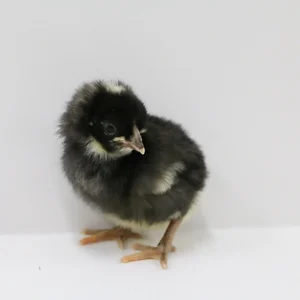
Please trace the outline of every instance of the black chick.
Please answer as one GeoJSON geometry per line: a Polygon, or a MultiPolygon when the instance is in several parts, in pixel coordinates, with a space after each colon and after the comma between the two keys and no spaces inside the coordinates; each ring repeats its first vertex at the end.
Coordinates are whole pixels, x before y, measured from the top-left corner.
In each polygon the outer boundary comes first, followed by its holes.
{"type": "Polygon", "coordinates": [[[83,245],[106,240],[117,240],[121,248],[126,239],[140,236],[131,230],[143,227],[148,228],[157,225],[169,223],[167,228],[157,247],[153,247],[136,244],[133,249],[141,251],[123,258],[121,262],[128,262],[146,259],[159,259],[163,268],[167,268],[167,254],[176,250],[172,244],[175,233],[184,218],[196,202],[197,194],[204,188],[207,176],[207,170],[203,153],[198,146],[178,124],[162,118],[148,114],[144,105],[130,87],[121,81],[109,82],[97,81],[82,85],[67,105],[66,110],[61,117],[59,127],[59,133],[63,140],[62,168],[66,176],[76,192],[88,203],[100,208],[106,217],[117,226],[109,230],[85,230],[86,237],[80,241],[83,245]]]}

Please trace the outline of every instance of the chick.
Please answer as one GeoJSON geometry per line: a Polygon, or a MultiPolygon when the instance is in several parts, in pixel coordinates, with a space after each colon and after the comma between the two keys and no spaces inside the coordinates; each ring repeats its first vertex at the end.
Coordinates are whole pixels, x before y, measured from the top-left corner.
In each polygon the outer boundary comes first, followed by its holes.
{"type": "Polygon", "coordinates": [[[197,201],[197,194],[204,189],[208,173],[203,152],[195,142],[191,139],[180,125],[166,119],[149,114],[144,105],[130,86],[120,81],[96,81],[83,84],[75,93],[68,103],[59,123],[59,133],[63,141],[62,168],[66,176],[76,193],[87,203],[100,209],[103,213],[117,227],[103,230],[85,230],[86,237],[81,240],[81,245],[110,240],[116,240],[121,248],[127,239],[141,237],[135,232],[139,228],[150,228],[157,225],[168,224],[165,233],[156,247],[135,244],[133,248],[139,252],[123,257],[121,261],[125,263],[135,261],[149,259],[159,259],[163,268],[167,268],[167,254],[176,250],[173,244],[174,236],[183,219],[197,201]]]}

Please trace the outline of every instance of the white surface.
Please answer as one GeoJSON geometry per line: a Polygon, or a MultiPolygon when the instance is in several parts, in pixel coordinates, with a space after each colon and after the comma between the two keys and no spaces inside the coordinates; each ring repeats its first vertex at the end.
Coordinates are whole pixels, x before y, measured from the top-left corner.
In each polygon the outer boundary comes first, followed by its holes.
{"type": "MultiPolygon", "coordinates": [[[[120,78],[133,85],[152,113],[161,114],[181,122],[204,148],[212,177],[203,198],[202,213],[210,227],[220,227],[300,225],[300,188],[299,184],[300,154],[299,124],[300,100],[300,20],[299,16],[300,0],[204,1],[177,1],[67,0],[61,1],[15,0],[0,2],[0,29],[1,41],[0,56],[1,102],[0,119],[1,133],[0,162],[1,166],[0,219],[0,233],[42,233],[74,231],[91,224],[95,219],[73,196],[59,169],[59,144],[54,135],[56,124],[65,102],[82,81],[98,78],[120,78]]],[[[200,218],[196,217],[189,223],[192,228],[200,226],[200,218]]]]}
{"type": "Polygon", "coordinates": [[[299,276],[300,272],[300,228],[286,230],[218,230],[204,236],[199,230],[186,234],[182,230],[178,235],[175,243],[179,251],[169,256],[169,270],[162,270],[157,261],[146,261],[128,264],[119,263],[121,256],[133,251],[129,249],[123,252],[112,242],[86,247],[79,246],[75,237],[70,235],[28,236],[12,236],[0,238],[0,271],[1,293],[3,299],[45,300],[120,299],[142,300],[154,299],[253,300],[300,300],[299,276]]]}

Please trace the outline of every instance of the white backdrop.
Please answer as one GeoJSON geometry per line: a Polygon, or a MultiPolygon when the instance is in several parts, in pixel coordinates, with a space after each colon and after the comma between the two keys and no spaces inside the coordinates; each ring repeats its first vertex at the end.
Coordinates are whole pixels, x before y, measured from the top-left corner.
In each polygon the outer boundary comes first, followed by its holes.
{"type": "Polygon", "coordinates": [[[132,85],[148,107],[149,111],[175,119],[183,124],[203,147],[206,153],[211,175],[207,190],[203,195],[201,208],[186,226],[198,227],[202,224],[201,214],[210,227],[273,226],[300,225],[300,186],[299,182],[300,156],[300,6],[299,0],[203,1],[143,1],[83,0],[53,1],[13,0],[0,2],[0,25],[1,43],[0,52],[1,104],[1,148],[0,233],[59,232],[78,230],[82,227],[95,224],[100,218],[90,212],[72,193],[61,173],[59,165],[60,145],[54,133],[58,117],[74,90],[82,81],[99,78],[120,78],[132,85]]]}

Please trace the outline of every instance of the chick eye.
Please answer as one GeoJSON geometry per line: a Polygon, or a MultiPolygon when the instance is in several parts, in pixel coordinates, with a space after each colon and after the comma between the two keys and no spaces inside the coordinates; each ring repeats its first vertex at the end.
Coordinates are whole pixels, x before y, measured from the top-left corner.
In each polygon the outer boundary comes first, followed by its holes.
{"type": "Polygon", "coordinates": [[[103,123],[104,129],[105,136],[106,135],[114,135],[116,132],[116,127],[110,123],[105,123],[104,125],[103,123]]]}

